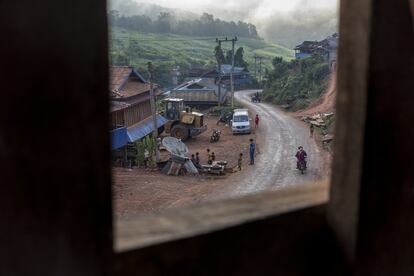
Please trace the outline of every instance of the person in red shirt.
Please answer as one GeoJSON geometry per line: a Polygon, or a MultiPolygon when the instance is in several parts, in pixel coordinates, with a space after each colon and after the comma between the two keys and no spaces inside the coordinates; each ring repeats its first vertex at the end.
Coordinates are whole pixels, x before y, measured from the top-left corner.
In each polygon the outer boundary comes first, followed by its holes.
{"type": "Polygon", "coordinates": [[[258,114],[256,114],[255,121],[255,128],[257,128],[259,124],[259,119],[260,121],[258,114]]]}

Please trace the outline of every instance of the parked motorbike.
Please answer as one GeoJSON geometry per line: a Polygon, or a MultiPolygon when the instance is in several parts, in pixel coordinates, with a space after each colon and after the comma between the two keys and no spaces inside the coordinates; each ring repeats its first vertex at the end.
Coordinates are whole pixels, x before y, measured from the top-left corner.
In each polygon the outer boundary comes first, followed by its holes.
{"type": "Polygon", "coordinates": [[[232,118],[233,114],[232,112],[227,112],[229,113],[225,113],[221,114],[217,122],[217,124],[218,126],[220,122],[225,124],[229,124],[229,123],[232,118]]]}
{"type": "Polygon", "coordinates": [[[210,141],[211,143],[218,142],[220,138],[221,132],[220,130],[214,129],[213,128],[213,132],[211,136],[210,141]]]}

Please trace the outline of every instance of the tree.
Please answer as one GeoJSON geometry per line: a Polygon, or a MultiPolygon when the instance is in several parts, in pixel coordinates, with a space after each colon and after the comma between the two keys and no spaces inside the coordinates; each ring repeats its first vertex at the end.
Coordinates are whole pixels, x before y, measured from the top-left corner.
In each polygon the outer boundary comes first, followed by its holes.
{"type": "Polygon", "coordinates": [[[156,23],[156,28],[159,33],[171,33],[172,29],[172,24],[173,18],[171,14],[167,12],[161,12],[158,17],[156,23]]]}
{"type": "Polygon", "coordinates": [[[119,11],[115,10],[110,10],[112,11],[109,11],[108,15],[108,19],[111,25],[116,25],[118,19],[120,15],[119,11]]]}
{"type": "Polygon", "coordinates": [[[218,45],[217,45],[214,50],[214,55],[218,63],[222,63],[222,64],[226,62],[225,58],[222,48],[218,45]]]}
{"type": "Polygon", "coordinates": [[[204,14],[200,17],[200,21],[202,25],[202,31],[204,35],[214,35],[216,34],[215,30],[214,17],[213,15],[206,13],[202,13],[204,14]]]}
{"type": "Polygon", "coordinates": [[[236,50],[234,59],[235,65],[235,66],[242,67],[244,67],[247,71],[248,64],[244,59],[244,51],[243,47],[240,47],[236,50]]]}
{"type": "Polygon", "coordinates": [[[255,25],[254,25],[250,23],[248,23],[249,35],[249,37],[258,38],[258,33],[255,25]]]}
{"type": "Polygon", "coordinates": [[[232,50],[228,50],[226,53],[225,62],[227,64],[232,64],[232,50]]]}

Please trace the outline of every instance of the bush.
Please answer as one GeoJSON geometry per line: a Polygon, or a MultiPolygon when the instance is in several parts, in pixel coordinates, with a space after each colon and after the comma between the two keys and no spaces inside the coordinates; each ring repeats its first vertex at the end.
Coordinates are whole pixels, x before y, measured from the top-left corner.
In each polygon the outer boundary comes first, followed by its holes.
{"type": "Polygon", "coordinates": [[[305,59],[299,60],[294,60],[287,62],[277,56],[272,62],[273,70],[267,72],[266,77],[268,81],[264,90],[263,99],[268,102],[274,103],[280,105],[287,105],[292,110],[298,110],[307,107],[309,104],[320,96],[326,88],[327,82],[326,80],[330,73],[329,66],[320,55],[315,55],[305,59]]]}

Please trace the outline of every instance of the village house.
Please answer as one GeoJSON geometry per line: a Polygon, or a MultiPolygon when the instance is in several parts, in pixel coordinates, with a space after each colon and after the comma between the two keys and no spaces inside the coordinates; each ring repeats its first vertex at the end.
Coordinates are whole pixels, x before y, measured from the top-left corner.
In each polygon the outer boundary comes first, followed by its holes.
{"type": "Polygon", "coordinates": [[[335,69],[336,65],[337,58],[338,38],[339,38],[337,33],[336,33],[320,41],[304,41],[302,44],[298,45],[294,48],[295,52],[295,59],[303,59],[308,57],[314,54],[319,54],[325,58],[326,62],[328,62],[331,68],[331,69],[335,69]]]}
{"type": "MultiPolygon", "coordinates": [[[[194,68],[190,69],[186,79],[188,81],[197,78],[210,79],[214,79],[214,82],[217,83],[221,75],[221,83],[224,84],[226,89],[230,91],[230,77],[232,69],[232,65],[228,64],[221,64],[221,73],[220,75],[217,65],[214,69],[198,68],[194,68]]],[[[244,85],[248,85],[252,83],[252,77],[250,73],[247,69],[243,67],[239,67],[235,66],[234,68],[233,75],[234,85],[235,89],[241,89],[244,85]]]]}
{"type": "MultiPolygon", "coordinates": [[[[150,99],[150,85],[138,71],[132,67],[126,66],[111,66],[110,69],[110,120],[112,144],[112,149],[116,149],[125,146],[127,143],[134,142],[150,134],[153,130],[153,126],[150,99]]],[[[157,114],[157,128],[161,128],[167,121],[165,118],[157,114]]],[[[154,94],[159,96],[158,86],[154,83],[154,94]]]]}
{"type": "MultiPolygon", "coordinates": [[[[231,78],[232,66],[228,64],[223,64],[221,67],[221,73],[219,73],[218,67],[212,68],[194,68],[190,69],[183,83],[173,89],[168,93],[172,97],[180,98],[184,100],[185,104],[194,106],[207,105],[216,105],[225,103],[229,96],[228,93],[231,89],[231,78]],[[219,81],[220,79],[221,88],[219,93],[219,81]]],[[[233,74],[234,90],[243,89],[247,85],[252,84],[252,78],[250,73],[244,67],[234,67],[233,74]]]]}
{"type": "Polygon", "coordinates": [[[217,105],[220,101],[220,103],[224,103],[226,101],[227,91],[223,85],[222,87],[220,97],[219,96],[218,86],[215,82],[214,78],[196,78],[185,82],[182,84],[171,90],[170,95],[171,97],[176,98],[183,99],[185,104],[190,106],[213,105],[217,105]]]}

